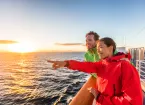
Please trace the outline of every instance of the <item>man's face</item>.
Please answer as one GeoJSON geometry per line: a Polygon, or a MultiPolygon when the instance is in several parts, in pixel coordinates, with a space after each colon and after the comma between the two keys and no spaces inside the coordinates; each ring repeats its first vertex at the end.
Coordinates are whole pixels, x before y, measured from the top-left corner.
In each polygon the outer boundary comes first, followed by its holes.
{"type": "Polygon", "coordinates": [[[90,49],[96,47],[96,42],[94,38],[94,35],[87,35],[86,38],[86,45],[87,49],[90,49]]]}

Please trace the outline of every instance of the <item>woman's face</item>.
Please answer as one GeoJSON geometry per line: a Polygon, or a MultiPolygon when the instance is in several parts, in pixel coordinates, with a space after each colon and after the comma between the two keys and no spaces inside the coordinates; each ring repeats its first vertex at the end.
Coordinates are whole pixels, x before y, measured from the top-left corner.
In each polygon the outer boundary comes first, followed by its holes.
{"type": "Polygon", "coordinates": [[[113,54],[113,46],[107,47],[107,45],[102,41],[98,41],[97,46],[97,51],[99,55],[100,58],[103,59],[107,57],[111,57],[113,54]]]}

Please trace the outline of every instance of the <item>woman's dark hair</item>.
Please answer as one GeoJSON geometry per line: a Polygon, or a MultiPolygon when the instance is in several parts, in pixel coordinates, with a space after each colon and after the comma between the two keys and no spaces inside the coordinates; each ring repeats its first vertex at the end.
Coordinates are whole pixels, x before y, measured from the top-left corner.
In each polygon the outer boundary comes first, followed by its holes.
{"type": "Polygon", "coordinates": [[[106,43],[107,47],[113,46],[113,54],[115,52],[116,48],[116,44],[113,39],[108,37],[103,37],[105,38],[101,38],[100,41],[103,41],[105,45],[106,43]]]}

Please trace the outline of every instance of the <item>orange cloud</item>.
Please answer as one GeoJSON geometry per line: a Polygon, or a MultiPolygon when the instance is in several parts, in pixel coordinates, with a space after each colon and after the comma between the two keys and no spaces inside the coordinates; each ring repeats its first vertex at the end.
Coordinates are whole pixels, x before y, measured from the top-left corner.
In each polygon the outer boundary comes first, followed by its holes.
{"type": "Polygon", "coordinates": [[[10,44],[19,43],[17,41],[9,40],[0,40],[0,44],[10,44]]]}
{"type": "Polygon", "coordinates": [[[82,43],[55,43],[55,45],[68,46],[81,45],[85,45],[82,43]]]}

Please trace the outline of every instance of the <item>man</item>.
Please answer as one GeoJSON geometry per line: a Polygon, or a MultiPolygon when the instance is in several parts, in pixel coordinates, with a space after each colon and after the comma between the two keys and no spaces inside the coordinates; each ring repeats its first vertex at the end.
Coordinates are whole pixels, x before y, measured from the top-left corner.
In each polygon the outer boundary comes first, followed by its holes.
{"type": "MultiPolygon", "coordinates": [[[[99,60],[99,56],[97,52],[96,45],[97,41],[98,41],[100,36],[95,32],[94,31],[90,31],[90,32],[86,34],[86,46],[88,50],[87,53],[86,51],[84,58],[85,56],[85,61],[92,62],[100,61],[99,60]]],[[[93,75],[91,76],[96,78],[98,76],[94,73],[90,74],[93,75]]],[[[94,98],[93,105],[97,104],[96,103],[95,99],[94,98]]]]}

